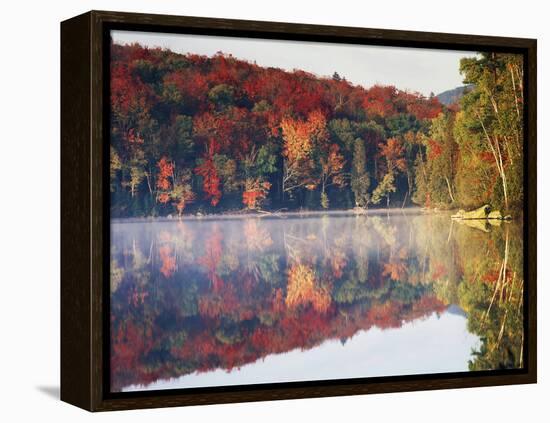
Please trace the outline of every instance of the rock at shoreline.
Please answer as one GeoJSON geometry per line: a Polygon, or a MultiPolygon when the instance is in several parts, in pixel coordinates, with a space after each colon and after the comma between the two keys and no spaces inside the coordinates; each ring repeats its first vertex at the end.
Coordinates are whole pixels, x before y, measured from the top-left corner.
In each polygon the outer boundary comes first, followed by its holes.
{"type": "Polygon", "coordinates": [[[491,205],[485,205],[477,209],[470,211],[460,210],[455,214],[451,216],[452,219],[461,220],[512,220],[510,215],[503,217],[500,211],[496,210],[492,210],[491,205]]]}

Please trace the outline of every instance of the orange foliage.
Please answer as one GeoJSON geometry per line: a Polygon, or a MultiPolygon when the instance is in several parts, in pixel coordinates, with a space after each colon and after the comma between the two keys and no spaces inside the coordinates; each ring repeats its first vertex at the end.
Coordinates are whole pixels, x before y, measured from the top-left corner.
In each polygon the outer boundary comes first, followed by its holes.
{"type": "Polygon", "coordinates": [[[392,172],[396,169],[401,171],[405,171],[407,166],[406,161],[403,156],[404,152],[404,147],[398,139],[394,138],[389,138],[385,144],[381,143],[379,145],[380,151],[380,155],[386,158],[388,165],[388,171],[392,172]]]}
{"type": "Polygon", "coordinates": [[[158,196],[158,201],[164,204],[168,202],[170,199],[170,195],[167,193],[160,193],[158,196]]]}
{"type": "Polygon", "coordinates": [[[197,174],[203,177],[203,190],[206,194],[206,198],[210,198],[211,205],[216,206],[219,202],[222,194],[220,188],[220,178],[217,170],[213,161],[212,157],[207,157],[195,170],[197,174]]]}
{"type": "Polygon", "coordinates": [[[409,94],[407,100],[407,111],[415,116],[418,120],[431,119],[437,117],[441,113],[443,109],[442,105],[436,97],[434,97],[427,99],[424,97],[417,94],[409,94]]]}
{"type": "Polygon", "coordinates": [[[304,159],[310,154],[313,148],[312,138],[310,137],[309,128],[307,122],[296,120],[289,118],[284,118],[281,122],[281,127],[284,140],[284,144],[283,155],[292,162],[304,159]]]}
{"type": "Polygon", "coordinates": [[[443,147],[437,141],[433,140],[429,140],[428,143],[428,152],[427,156],[429,160],[433,160],[439,157],[443,152],[443,147]]]}
{"type": "MultiPolygon", "coordinates": [[[[166,157],[162,157],[159,161],[157,165],[159,168],[159,173],[157,179],[157,187],[162,190],[169,190],[171,186],[170,179],[173,175],[173,164],[166,157]]],[[[168,200],[164,201],[165,202],[168,200]]]]}
{"type": "Polygon", "coordinates": [[[253,210],[258,208],[262,200],[265,199],[271,187],[271,183],[267,182],[262,182],[258,179],[247,179],[245,182],[245,189],[242,196],[242,201],[245,206],[249,209],[253,210]]]}
{"type": "Polygon", "coordinates": [[[319,110],[314,110],[308,114],[306,124],[309,136],[314,138],[317,142],[322,143],[328,140],[329,135],[326,126],[326,118],[324,114],[319,110]]]}
{"type": "Polygon", "coordinates": [[[287,117],[283,118],[281,122],[281,127],[284,140],[284,144],[283,155],[290,161],[297,161],[305,159],[309,156],[312,151],[315,142],[322,143],[328,139],[328,133],[326,127],[326,119],[322,112],[318,110],[309,113],[307,121],[294,119],[287,117]]]}
{"type": "Polygon", "coordinates": [[[315,110],[309,113],[306,120],[296,119],[288,117],[283,118],[280,125],[282,131],[283,141],[283,150],[282,154],[285,159],[285,175],[284,180],[289,181],[291,186],[296,187],[303,186],[310,190],[314,190],[318,182],[313,176],[314,161],[312,156],[315,146],[322,146],[327,142],[329,137],[326,125],[326,116],[319,110],[315,110]]]}
{"type": "Polygon", "coordinates": [[[176,204],[176,208],[179,214],[181,214],[185,208],[187,204],[193,202],[195,198],[195,194],[190,190],[188,190],[183,193],[183,194],[179,199],[176,204]]]}
{"type": "Polygon", "coordinates": [[[479,154],[480,159],[485,162],[492,163],[495,161],[494,155],[490,152],[489,151],[485,151],[480,153],[479,154]]]}
{"type": "Polygon", "coordinates": [[[326,178],[332,177],[333,183],[339,186],[345,186],[345,179],[342,173],[345,163],[344,156],[340,152],[340,147],[336,144],[330,144],[328,155],[326,159],[322,158],[320,160],[323,175],[326,178]]]}
{"type": "Polygon", "coordinates": [[[396,113],[394,106],[394,100],[397,95],[397,89],[393,86],[384,86],[376,85],[367,90],[363,100],[363,106],[367,111],[367,113],[384,117],[390,116],[396,113]]]}

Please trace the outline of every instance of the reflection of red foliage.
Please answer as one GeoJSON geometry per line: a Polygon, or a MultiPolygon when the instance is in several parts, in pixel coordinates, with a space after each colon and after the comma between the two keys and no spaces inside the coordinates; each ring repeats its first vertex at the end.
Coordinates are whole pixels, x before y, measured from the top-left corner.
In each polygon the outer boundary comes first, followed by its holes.
{"type": "Polygon", "coordinates": [[[163,245],[159,247],[159,252],[160,260],[162,264],[160,271],[166,278],[170,278],[174,273],[176,269],[176,259],[175,254],[172,247],[168,245],[163,245]]]}
{"type": "Polygon", "coordinates": [[[437,281],[439,279],[447,274],[447,270],[446,266],[441,263],[435,263],[433,267],[434,267],[431,275],[431,280],[437,281]]]}
{"type": "Polygon", "coordinates": [[[131,371],[131,369],[139,367],[139,360],[153,345],[150,329],[144,329],[137,326],[131,321],[112,329],[112,340],[111,363],[112,369],[122,369],[125,371],[131,371]]]}
{"type": "Polygon", "coordinates": [[[447,306],[439,299],[434,295],[426,295],[417,300],[412,305],[412,311],[409,318],[412,320],[428,315],[434,312],[441,313],[445,310],[447,306]]]}
{"type": "Polygon", "coordinates": [[[137,290],[132,291],[131,302],[134,307],[140,306],[139,305],[144,303],[145,299],[149,296],[148,292],[141,292],[137,290]]]}
{"type": "Polygon", "coordinates": [[[405,261],[392,261],[392,262],[384,264],[384,269],[382,275],[385,276],[389,276],[391,280],[398,281],[402,281],[406,280],[407,271],[407,267],[405,261]]]}
{"type": "Polygon", "coordinates": [[[284,303],[284,295],[282,289],[278,288],[275,293],[275,296],[272,302],[272,307],[274,312],[279,313],[283,310],[285,306],[284,303]]]}
{"type": "Polygon", "coordinates": [[[211,318],[219,318],[222,316],[229,316],[238,311],[240,305],[236,290],[232,284],[220,284],[212,294],[206,294],[200,297],[198,302],[200,315],[211,318]]]}
{"type": "Polygon", "coordinates": [[[336,280],[343,276],[343,270],[347,263],[346,257],[344,252],[336,250],[332,255],[331,260],[332,274],[336,280]]]}
{"type": "Polygon", "coordinates": [[[246,241],[247,247],[251,250],[262,251],[273,244],[273,240],[268,230],[256,220],[252,219],[247,220],[244,226],[243,234],[246,241]]]}
{"type": "MultiPolygon", "coordinates": [[[[351,337],[360,330],[365,330],[375,326],[383,329],[400,327],[403,323],[445,310],[445,305],[434,296],[424,296],[410,305],[395,301],[380,303],[374,303],[366,313],[362,307],[348,308],[345,314],[332,311],[326,312],[312,307],[293,309],[285,307],[282,293],[279,289],[274,292],[273,298],[265,297],[260,301],[240,296],[234,285],[228,283],[217,293],[205,294],[199,301],[199,310],[204,325],[203,329],[193,334],[181,346],[173,346],[170,350],[171,355],[183,363],[195,363],[191,371],[207,371],[217,368],[231,369],[257,360],[265,355],[286,352],[297,348],[310,349],[328,339],[345,339],[351,337]],[[245,324],[241,326],[241,338],[231,343],[222,342],[214,336],[223,321],[245,322],[267,312],[274,323],[257,327],[249,333],[245,324]]],[[[113,337],[113,368],[117,371],[115,389],[127,383],[148,383],[156,379],[182,375],[169,367],[151,370],[146,366],[142,366],[139,360],[153,347],[150,336],[152,332],[151,328],[139,331],[134,325],[130,324],[115,331],[113,337]]]]}
{"type": "Polygon", "coordinates": [[[375,305],[369,310],[368,315],[369,320],[371,320],[373,325],[383,329],[400,327],[402,322],[400,312],[400,304],[395,302],[387,302],[389,303],[375,305]]]}
{"type": "MultiPolygon", "coordinates": [[[[238,343],[230,346],[217,342],[208,342],[209,353],[215,355],[220,362],[224,363],[223,367],[228,369],[257,359],[268,354],[285,352],[297,348],[308,349],[317,345],[326,339],[339,339],[351,337],[359,330],[376,326],[383,329],[400,327],[405,322],[436,312],[441,312],[445,311],[445,305],[435,297],[423,297],[409,312],[400,302],[392,302],[373,306],[370,311],[366,314],[357,309],[350,314],[344,315],[338,313],[330,314],[316,311],[312,308],[305,309],[298,314],[291,312],[278,315],[277,325],[259,327],[245,339],[238,343]]],[[[188,352],[192,353],[195,340],[188,345],[188,352]]],[[[205,338],[201,338],[199,344],[206,343],[205,338]]]]}
{"type": "Polygon", "coordinates": [[[216,292],[220,289],[223,284],[223,281],[218,273],[218,268],[222,255],[222,246],[223,234],[218,225],[215,225],[209,235],[205,240],[204,255],[198,259],[198,263],[206,268],[214,290],[216,292]]]}

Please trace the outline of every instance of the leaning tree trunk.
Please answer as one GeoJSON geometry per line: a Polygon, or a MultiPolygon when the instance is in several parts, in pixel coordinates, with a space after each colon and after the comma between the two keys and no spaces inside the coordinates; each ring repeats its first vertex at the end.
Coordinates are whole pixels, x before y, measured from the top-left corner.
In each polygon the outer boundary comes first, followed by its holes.
{"type": "Polygon", "coordinates": [[[452,203],[456,202],[455,201],[452,192],[451,185],[448,178],[446,176],[445,179],[447,185],[450,198],[452,203]]]}
{"type": "Polygon", "coordinates": [[[493,145],[493,142],[487,131],[482,119],[478,113],[477,115],[479,120],[492,153],[500,176],[503,188],[503,192],[505,205],[505,208],[508,209],[507,181],[503,163],[502,154],[500,149],[498,137],[495,135],[495,145],[493,145]]]}

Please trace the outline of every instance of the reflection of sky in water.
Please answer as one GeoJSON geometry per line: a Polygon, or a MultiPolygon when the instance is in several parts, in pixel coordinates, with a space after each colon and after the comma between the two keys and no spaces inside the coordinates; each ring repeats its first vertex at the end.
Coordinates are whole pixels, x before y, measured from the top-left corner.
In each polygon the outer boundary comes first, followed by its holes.
{"type": "MultiPolygon", "coordinates": [[[[359,332],[343,344],[337,340],[328,340],[321,345],[310,350],[303,351],[296,349],[287,353],[270,355],[253,363],[245,365],[230,372],[220,369],[204,373],[195,373],[178,378],[158,381],[148,385],[147,389],[163,389],[284,382],[347,378],[403,375],[467,371],[472,349],[479,348],[479,339],[467,331],[467,320],[465,316],[445,311],[439,317],[435,313],[428,317],[407,323],[399,328],[382,330],[375,328],[359,332]]],[[[143,386],[134,385],[124,388],[124,391],[142,390],[143,386]]]]}

